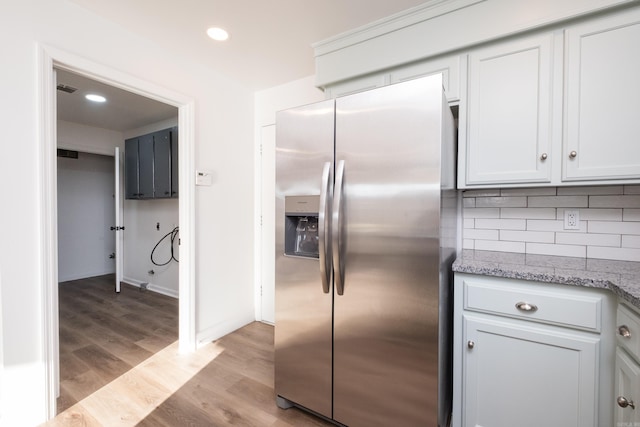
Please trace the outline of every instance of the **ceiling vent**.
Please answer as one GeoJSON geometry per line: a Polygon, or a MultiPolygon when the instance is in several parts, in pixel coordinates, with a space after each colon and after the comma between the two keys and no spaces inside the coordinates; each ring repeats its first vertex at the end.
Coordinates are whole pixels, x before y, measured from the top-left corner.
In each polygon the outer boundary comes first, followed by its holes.
{"type": "Polygon", "coordinates": [[[63,84],[58,84],[56,89],[67,93],[73,93],[78,90],[77,89],[77,88],[63,84]]]}
{"type": "Polygon", "coordinates": [[[57,149],[57,157],[70,158],[74,159],[78,159],[78,151],[63,149],[57,149]]]}

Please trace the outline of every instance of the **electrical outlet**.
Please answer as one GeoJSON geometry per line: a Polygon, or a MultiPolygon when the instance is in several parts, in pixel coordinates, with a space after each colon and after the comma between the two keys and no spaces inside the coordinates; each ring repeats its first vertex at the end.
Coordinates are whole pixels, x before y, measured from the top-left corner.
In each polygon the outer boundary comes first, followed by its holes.
{"type": "Polygon", "coordinates": [[[579,210],[565,210],[564,215],[564,229],[569,230],[579,230],[579,210]]]}

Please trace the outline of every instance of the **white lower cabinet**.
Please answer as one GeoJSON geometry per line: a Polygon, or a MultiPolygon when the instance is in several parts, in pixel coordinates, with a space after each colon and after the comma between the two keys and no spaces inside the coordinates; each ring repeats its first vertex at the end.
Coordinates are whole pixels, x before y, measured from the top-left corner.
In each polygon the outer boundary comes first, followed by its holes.
{"type": "Polygon", "coordinates": [[[618,308],[618,346],[616,354],[615,373],[615,400],[614,404],[616,408],[615,415],[615,427],[640,427],[640,313],[622,304],[618,308]]]}
{"type": "Polygon", "coordinates": [[[463,317],[467,342],[463,357],[465,372],[463,383],[465,408],[463,426],[517,426],[521,427],[556,426],[597,427],[597,365],[599,337],[582,334],[572,336],[557,328],[547,326],[532,328],[521,321],[497,321],[487,316],[481,317],[471,315],[463,317]]]}
{"type": "Polygon", "coordinates": [[[613,381],[614,349],[615,299],[608,291],[456,273],[454,293],[454,404],[452,426],[477,427],[587,427],[610,426],[613,420],[613,381]]]}

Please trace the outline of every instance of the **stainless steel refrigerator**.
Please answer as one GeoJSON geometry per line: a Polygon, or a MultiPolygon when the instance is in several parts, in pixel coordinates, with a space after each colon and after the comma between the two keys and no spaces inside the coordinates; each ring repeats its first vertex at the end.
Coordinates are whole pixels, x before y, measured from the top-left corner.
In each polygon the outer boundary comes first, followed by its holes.
{"type": "Polygon", "coordinates": [[[275,387],[277,404],[283,408],[295,405],[349,427],[400,426],[448,426],[451,410],[451,264],[455,255],[457,199],[455,189],[455,143],[453,118],[443,93],[440,74],[280,112],[276,120],[276,254],[275,387]]]}

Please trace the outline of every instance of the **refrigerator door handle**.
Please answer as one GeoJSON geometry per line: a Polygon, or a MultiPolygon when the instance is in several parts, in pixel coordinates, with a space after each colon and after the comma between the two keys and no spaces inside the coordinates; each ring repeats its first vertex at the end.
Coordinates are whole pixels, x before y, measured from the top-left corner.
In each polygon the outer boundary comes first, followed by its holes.
{"type": "Polygon", "coordinates": [[[318,242],[320,271],[322,282],[322,288],[324,293],[329,293],[330,289],[330,281],[332,265],[332,260],[330,239],[331,233],[331,211],[332,185],[331,162],[326,162],[323,167],[321,189],[319,204],[318,229],[319,240],[318,242]]]}
{"type": "Polygon", "coordinates": [[[343,241],[342,206],[343,188],[345,161],[341,159],[337,165],[332,220],[332,240],[334,275],[336,290],[338,295],[343,295],[344,291],[344,276],[343,241]]]}

